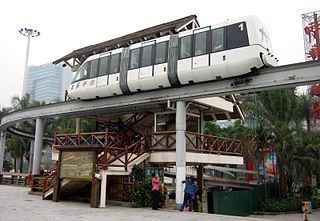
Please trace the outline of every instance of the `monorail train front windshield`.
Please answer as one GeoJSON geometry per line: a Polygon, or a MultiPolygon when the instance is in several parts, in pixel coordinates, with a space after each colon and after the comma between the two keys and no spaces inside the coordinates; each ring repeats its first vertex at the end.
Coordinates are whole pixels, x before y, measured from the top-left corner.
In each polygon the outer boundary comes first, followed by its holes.
{"type": "Polygon", "coordinates": [[[227,26],[226,28],[227,44],[227,48],[228,50],[246,46],[250,45],[249,44],[246,22],[239,22],[241,23],[237,23],[227,26]]]}
{"type": "Polygon", "coordinates": [[[88,77],[88,70],[89,62],[86,62],[85,64],[80,67],[80,69],[79,69],[74,77],[73,81],[71,82],[74,82],[84,79],[88,77]]]}

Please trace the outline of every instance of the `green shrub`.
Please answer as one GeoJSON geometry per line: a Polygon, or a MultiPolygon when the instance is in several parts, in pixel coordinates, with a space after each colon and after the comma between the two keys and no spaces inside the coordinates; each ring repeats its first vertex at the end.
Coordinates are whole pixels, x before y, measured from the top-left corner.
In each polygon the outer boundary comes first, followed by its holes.
{"type": "Polygon", "coordinates": [[[320,206],[320,196],[312,196],[310,200],[312,204],[312,208],[315,209],[319,208],[320,206]]]}
{"type": "Polygon", "coordinates": [[[320,204],[320,198],[319,196],[315,196],[304,198],[306,197],[293,196],[295,197],[290,197],[286,199],[269,199],[262,203],[262,211],[271,212],[280,212],[297,211],[301,211],[301,203],[304,201],[311,201],[312,207],[314,209],[319,208],[320,204]]]}
{"type": "Polygon", "coordinates": [[[143,181],[139,182],[137,182],[135,189],[129,189],[128,192],[128,196],[125,198],[127,198],[134,203],[133,206],[136,207],[147,207],[151,206],[152,201],[152,197],[151,196],[152,192],[150,188],[149,182],[143,181]]]}
{"type": "MultiPolygon", "coordinates": [[[[139,181],[141,182],[137,182],[135,189],[129,189],[125,197],[125,200],[133,202],[133,206],[136,207],[151,207],[152,203],[152,192],[150,186],[150,181],[139,181]]],[[[159,201],[160,206],[164,205],[165,200],[165,196],[160,192],[159,201]]]]}
{"type": "Polygon", "coordinates": [[[262,203],[262,211],[273,212],[281,212],[296,211],[301,210],[301,205],[302,199],[299,197],[291,197],[287,199],[269,199],[262,203]]]}

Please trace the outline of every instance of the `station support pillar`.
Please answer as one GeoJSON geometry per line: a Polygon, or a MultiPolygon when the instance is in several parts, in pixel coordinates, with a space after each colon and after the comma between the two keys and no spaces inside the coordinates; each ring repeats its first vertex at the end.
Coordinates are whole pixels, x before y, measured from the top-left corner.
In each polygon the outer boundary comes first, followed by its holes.
{"type": "Polygon", "coordinates": [[[106,201],[107,185],[107,176],[106,171],[102,171],[100,172],[101,178],[101,183],[100,200],[100,206],[98,207],[102,208],[106,207],[106,201]]]}
{"type": "Polygon", "coordinates": [[[32,175],[40,175],[41,162],[42,154],[43,140],[43,136],[44,128],[43,119],[37,117],[36,122],[35,138],[34,147],[33,162],[32,171],[32,175]]]}
{"type": "Polygon", "coordinates": [[[3,169],[4,157],[5,145],[6,137],[6,133],[2,131],[1,130],[0,141],[0,174],[2,173],[3,169]]]}
{"type": "Polygon", "coordinates": [[[186,179],[186,135],[185,137],[186,129],[186,103],[183,101],[177,101],[176,110],[176,204],[177,208],[179,208],[183,202],[184,194],[184,186],[181,182],[186,179]]]}
{"type": "Polygon", "coordinates": [[[78,117],[76,119],[76,132],[78,135],[81,131],[81,119],[82,118],[78,117]]]}
{"type": "Polygon", "coordinates": [[[35,140],[31,139],[30,146],[30,155],[29,164],[28,173],[32,172],[33,162],[34,148],[34,141],[35,140]]]}

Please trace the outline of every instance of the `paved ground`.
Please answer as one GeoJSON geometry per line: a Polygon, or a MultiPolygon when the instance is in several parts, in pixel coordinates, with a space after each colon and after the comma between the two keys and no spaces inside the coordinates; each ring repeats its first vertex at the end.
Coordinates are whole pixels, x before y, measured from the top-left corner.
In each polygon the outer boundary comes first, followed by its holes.
{"type": "MultiPolygon", "coordinates": [[[[88,220],[93,221],[104,220],[102,221],[110,220],[125,221],[123,220],[138,221],[156,221],[160,220],[175,221],[204,221],[208,220],[221,221],[232,221],[247,220],[251,221],[274,220],[287,220],[291,221],[298,220],[302,220],[302,214],[294,214],[286,215],[282,218],[276,216],[252,217],[237,217],[198,213],[190,213],[168,210],[162,210],[154,211],[148,208],[147,209],[137,208],[128,208],[112,206],[105,208],[96,209],[90,207],[88,203],[73,202],[67,201],[63,201],[56,203],[49,200],[43,200],[38,196],[27,194],[28,188],[3,185],[0,185],[0,221],[14,221],[18,220],[33,221],[62,221],[60,220],[69,221],[75,220],[77,221],[88,220]],[[295,219],[295,217],[300,217],[300,219],[295,219]]],[[[317,213],[318,219],[311,219],[314,220],[319,220],[320,212],[317,213]]]]}
{"type": "MultiPolygon", "coordinates": [[[[304,219],[303,214],[301,213],[292,213],[292,214],[274,215],[262,215],[264,216],[258,215],[260,216],[255,215],[251,215],[250,218],[260,218],[267,221],[273,220],[282,221],[303,221],[304,219]]],[[[317,211],[313,211],[313,213],[309,215],[309,220],[312,221],[320,221],[320,212],[319,210],[317,211]]]]}

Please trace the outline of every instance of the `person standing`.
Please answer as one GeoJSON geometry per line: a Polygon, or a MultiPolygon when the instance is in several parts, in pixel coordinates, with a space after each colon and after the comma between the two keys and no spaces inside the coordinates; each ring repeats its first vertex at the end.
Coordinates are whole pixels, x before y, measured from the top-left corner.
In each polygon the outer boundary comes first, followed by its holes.
{"type": "Polygon", "coordinates": [[[198,187],[197,183],[193,182],[195,181],[195,178],[192,176],[190,176],[190,179],[183,180],[183,181],[181,182],[186,184],[184,192],[184,200],[182,205],[180,209],[180,211],[183,211],[187,203],[187,200],[189,203],[189,211],[192,212],[193,210],[193,200],[197,191],[198,191],[198,187]]]}
{"type": "Polygon", "coordinates": [[[158,210],[159,198],[160,180],[158,174],[152,173],[152,209],[154,210],[158,210]]]}

